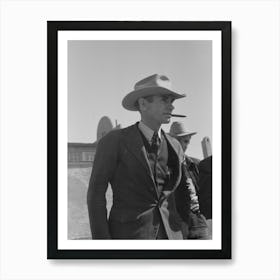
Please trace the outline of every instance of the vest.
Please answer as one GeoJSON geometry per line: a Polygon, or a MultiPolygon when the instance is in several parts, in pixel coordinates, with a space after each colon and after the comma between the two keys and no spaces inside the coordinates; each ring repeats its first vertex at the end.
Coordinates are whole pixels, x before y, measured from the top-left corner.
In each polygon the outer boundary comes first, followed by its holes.
{"type": "MultiPolygon", "coordinates": [[[[159,195],[167,184],[168,184],[171,177],[171,169],[168,167],[171,166],[171,157],[167,155],[169,155],[169,148],[166,139],[164,135],[161,139],[161,144],[156,155],[152,150],[150,144],[139,128],[139,130],[146,150],[148,161],[154,176],[154,180],[158,189],[159,195]]],[[[168,239],[162,220],[160,218],[160,225],[156,234],[156,239],[168,239]]]]}
{"type": "Polygon", "coordinates": [[[160,148],[159,146],[158,154],[156,154],[151,150],[151,146],[146,138],[140,130],[140,132],[147,154],[148,161],[154,176],[154,180],[158,189],[158,191],[160,194],[169,181],[170,179],[170,171],[168,167],[168,148],[167,141],[164,135],[161,139],[160,148]]]}

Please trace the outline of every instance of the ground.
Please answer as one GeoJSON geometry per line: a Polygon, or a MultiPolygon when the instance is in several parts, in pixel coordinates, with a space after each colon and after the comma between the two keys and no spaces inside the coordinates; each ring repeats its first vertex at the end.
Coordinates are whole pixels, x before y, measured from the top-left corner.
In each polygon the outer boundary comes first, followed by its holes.
{"type": "MultiPolygon", "coordinates": [[[[92,167],[72,167],[74,166],[68,168],[68,239],[91,239],[91,234],[89,224],[87,205],[86,198],[87,194],[88,184],[91,172],[92,167]]],[[[108,213],[110,209],[112,204],[112,192],[110,187],[106,194],[108,213]]]]}

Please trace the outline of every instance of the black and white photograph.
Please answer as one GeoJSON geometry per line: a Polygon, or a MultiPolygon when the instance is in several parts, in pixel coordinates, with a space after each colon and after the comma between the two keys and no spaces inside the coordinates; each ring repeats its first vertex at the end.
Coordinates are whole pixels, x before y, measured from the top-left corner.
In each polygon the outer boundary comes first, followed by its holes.
{"type": "Polygon", "coordinates": [[[48,113],[56,111],[58,115],[49,116],[49,161],[57,157],[57,165],[49,168],[48,203],[48,258],[98,258],[98,252],[102,251],[100,258],[185,258],[230,258],[231,238],[231,168],[231,132],[230,22],[180,22],[174,23],[138,22],[48,22],[48,113]],[[57,126],[57,136],[53,131],[53,126],[57,126]],[[54,208],[53,201],[58,201],[54,208]]]}
{"type": "Polygon", "coordinates": [[[0,5],[0,254],[0,279],[139,280],[145,279],[162,280],[279,280],[280,237],[280,59],[280,0],[220,1],[166,0],[136,1],[76,1],[22,1],[1,0],[0,5]]]}

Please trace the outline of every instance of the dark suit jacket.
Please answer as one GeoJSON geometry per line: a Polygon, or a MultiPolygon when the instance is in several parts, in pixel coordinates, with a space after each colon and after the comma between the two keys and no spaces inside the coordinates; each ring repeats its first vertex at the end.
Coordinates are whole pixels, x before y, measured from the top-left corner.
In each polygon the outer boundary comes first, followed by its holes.
{"type": "Polygon", "coordinates": [[[148,162],[147,156],[137,124],[123,129],[111,131],[99,141],[95,157],[89,185],[87,198],[90,223],[93,238],[98,239],[155,239],[161,222],[162,223],[169,239],[183,239],[183,235],[187,234],[186,224],[183,224],[182,218],[186,220],[184,214],[187,208],[185,200],[187,196],[185,187],[186,181],[182,175],[181,164],[184,155],[181,147],[178,141],[166,135],[167,142],[169,147],[169,155],[172,159],[174,173],[171,177],[167,186],[159,194],[155,184],[152,171],[148,162]],[[113,191],[113,203],[110,214],[109,219],[107,219],[106,201],[105,194],[108,187],[108,183],[110,183],[113,191]],[[177,212],[176,203],[179,209],[177,212]]]}
{"type": "Polygon", "coordinates": [[[212,156],[210,156],[201,161],[199,165],[199,197],[200,209],[202,213],[206,218],[207,219],[212,219],[212,156]]]}

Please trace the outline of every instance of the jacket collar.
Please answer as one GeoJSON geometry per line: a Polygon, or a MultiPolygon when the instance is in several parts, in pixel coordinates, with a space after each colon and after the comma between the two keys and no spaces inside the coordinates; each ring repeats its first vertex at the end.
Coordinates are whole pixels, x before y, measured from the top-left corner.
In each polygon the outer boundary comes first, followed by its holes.
{"type": "MultiPolygon", "coordinates": [[[[158,192],[154,179],[152,170],[149,164],[148,158],[147,155],[138,126],[139,122],[136,123],[136,124],[129,127],[129,128],[125,129],[124,139],[123,140],[125,144],[127,149],[136,157],[148,173],[150,178],[156,189],[157,193],[159,193],[158,192]]],[[[162,130],[161,131],[162,133],[165,137],[168,143],[173,150],[177,157],[177,161],[178,168],[180,165],[180,161],[182,161],[183,160],[179,158],[179,153],[178,144],[176,147],[176,145],[173,138],[167,134],[162,130]]],[[[176,179],[176,184],[173,186],[177,186],[177,185],[181,176],[179,176],[178,177],[177,181],[176,179]]],[[[179,174],[181,175],[181,173],[179,169],[179,174]]]]}
{"type": "MultiPolygon", "coordinates": [[[[152,138],[153,136],[155,131],[153,130],[144,123],[141,120],[138,124],[138,127],[144,135],[149,142],[150,144],[152,140],[152,138]]],[[[158,132],[158,136],[161,141],[161,128],[158,132]]]]}

